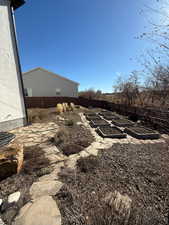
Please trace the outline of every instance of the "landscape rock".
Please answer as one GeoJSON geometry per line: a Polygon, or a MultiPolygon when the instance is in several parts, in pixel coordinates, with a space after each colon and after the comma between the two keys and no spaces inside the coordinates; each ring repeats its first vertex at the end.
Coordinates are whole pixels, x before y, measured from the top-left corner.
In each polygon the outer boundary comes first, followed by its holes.
{"type": "Polygon", "coordinates": [[[0,180],[2,180],[16,173],[19,173],[22,167],[23,163],[23,145],[18,143],[13,143],[7,146],[3,147],[0,148],[0,180]]]}
{"type": "Polygon", "coordinates": [[[127,221],[128,221],[130,214],[131,207],[132,201],[129,197],[128,195],[122,195],[117,191],[113,192],[112,194],[112,192],[108,194],[107,195],[105,199],[106,203],[121,216],[126,219],[124,220],[127,221]]]}
{"type": "Polygon", "coordinates": [[[20,192],[16,192],[8,196],[8,203],[11,203],[18,202],[19,198],[20,200],[21,193],[20,192]]]}
{"type": "Polygon", "coordinates": [[[84,126],[82,122],[77,122],[76,124],[80,126],[84,126]]]}
{"type": "Polygon", "coordinates": [[[5,225],[5,224],[0,217],[0,225],[5,225]]]}
{"type": "Polygon", "coordinates": [[[46,181],[42,181],[33,183],[30,189],[30,195],[32,199],[36,199],[42,196],[48,195],[52,196],[56,195],[56,194],[61,188],[63,184],[61,182],[52,180],[48,180],[46,181]]]}
{"type": "Polygon", "coordinates": [[[3,202],[2,198],[1,200],[0,198],[0,208],[3,202]]]}
{"type": "Polygon", "coordinates": [[[61,225],[61,215],[58,206],[57,206],[55,201],[49,196],[44,196],[40,198],[31,203],[26,204],[20,211],[19,215],[18,216],[15,220],[13,224],[14,225],[36,225],[61,225]]]}

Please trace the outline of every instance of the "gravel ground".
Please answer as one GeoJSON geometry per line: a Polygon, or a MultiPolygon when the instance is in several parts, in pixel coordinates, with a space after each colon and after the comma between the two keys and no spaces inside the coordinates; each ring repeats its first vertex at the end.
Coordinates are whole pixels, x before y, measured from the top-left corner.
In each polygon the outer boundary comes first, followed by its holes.
{"type": "MultiPolygon", "coordinates": [[[[61,191],[57,194],[56,199],[59,205],[62,215],[63,225],[78,225],[82,224],[89,225],[119,225],[123,224],[132,225],[165,225],[169,224],[168,218],[169,208],[169,150],[167,144],[148,144],[144,145],[120,144],[115,144],[110,149],[101,152],[99,156],[96,158],[92,156],[78,162],[78,166],[76,171],[67,171],[66,169],[61,173],[60,178],[65,184],[61,191]],[[123,194],[127,194],[132,200],[132,207],[130,217],[126,224],[121,218],[117,218],[111,223],[105,218],[110,218],[110,213],[105,207],[105,203],[103,200],[106,194],[116,190],[123,194]],[[101,222],[96,223],[96,218],[101,222]]],[[[111,211],[111,218],[115,213],[111,211]]]]}

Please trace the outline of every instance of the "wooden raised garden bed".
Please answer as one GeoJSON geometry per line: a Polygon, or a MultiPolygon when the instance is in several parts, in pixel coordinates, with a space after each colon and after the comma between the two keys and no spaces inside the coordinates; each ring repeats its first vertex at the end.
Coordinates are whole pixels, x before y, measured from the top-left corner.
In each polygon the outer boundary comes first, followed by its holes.
{"type": "Polygon", "coordinates": [[[133,122],[126,119],[118,118],[119,119],[112,120],[112,122],[115,126],[122,127],[134,126],[134,123],[133,122]]]}
{"type": "Polygon", "coordinates": [[[96,116],[98,114],[94,113],[84,113],[85,116],[96,116]]]}
{"type": "Polygon", "coordinates": [[[106,115],[102,116],[105,118],[103,119],[110,120],[115,120],[120,118],[118,116],[114,114],[115,115],[111,114],[113,115],[106,115]]]}
{"type": "Polygon", "coordinates": [[[101,126],[103,127],[98,127],[97,132],[104,138],[126,138],[126,134],[122,132],[119,128],[115,127],[107,126],[101,126]]]}
{"type": "Polygon", "coordinates": [[[101,119],[100,116],[95,114],[96,115],[86,115],[86,119],[90,121],[93,120],[100,120],[101,119]]]}
{"type": "Polygon", "coordinates": [[[138,139],[158,139],[160,138],[160,134],[157,132],[151,129],[143,127],[139,126],[141,127],[135,126],[137,127],[131,127],[126,128],[124,132],[125,132],[133,137],[137,138],[138,139]]]}
{"type": "Polygon", "coordinates": [[[103,119],[93,119],[93,121],[92,119],[90,123],[91,127],[96,128],[100,126],[107,126],[110,124],[108,122],[103,119]]]}
{"type": "Polygon", "coordinates": [[[99,115],[104,116],[109,116],[113,115],[113,113],[109,111],[103,111],[99,112],[99,115]]]}

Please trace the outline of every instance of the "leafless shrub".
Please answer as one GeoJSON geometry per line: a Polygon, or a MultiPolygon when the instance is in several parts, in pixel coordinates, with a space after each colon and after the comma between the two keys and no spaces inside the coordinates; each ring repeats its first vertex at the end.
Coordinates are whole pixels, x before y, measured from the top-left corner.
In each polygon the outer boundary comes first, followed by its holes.
{"type": "Polygon", "coordinates": [[[65,127],[61,127],[56,134],[53,140],[54,144],[57,146],[60,144],[65,142],[68,137],[69,133],[66,129],[65,127]]]}
{"type": "Polygon", "coordinates": [[[99,161],[96,157],[92,156],[90,156],[86,158],[80,158],[77,162],[77,167],[79,168],[80,172],[87,173],[89,173],[95,170],[99,165],[99,161]]]}
{"type": "Polygon", "coordinates": [[[73,126],[74,125],[74,121],[71,119],[67,120],[65,122],[66,127],[67,126],[73,126]]]}
{"type": "Polygon", "coordinates": [[[82,91],[79,93],[79,97],[81,97],[89,99],[100,99],[102,96],[102,92],[99,90],[95,91],[94,89],[90,88],[90,89],[83,91],[82,91]]]}
{"type": "Polygon", "coordinates": [[[118,92],[118,97],[119,97],[122,103],[129,105],[133,105],[138,97],[140,93],[139,88],[139,80],[138,73],[137,71],[133,71],[127,80],[122,79],[122,77],[119,77],[116,83],[116,85],[114,85],[114,89],[117,94],[118,92]]]}
{"type": "Polygon", "coordinates": [[[82,151],[83,149],[83,147],[79,145],[75,144],[65,144],[62,148],[63,153],[67,156],[71,155],[72,154],[76,154],[82,151]]]}
{"type": "Polygon", "coordinates": [[[29,109],[28,112],[28,122],[31,123],[39,123],[44,121],[45,120],[49,120],[50,116],[49,117],[49,112],[47,110],[43,109],[40,109],[36,108],[38,109],[29,109]]]}
{"type": "Polygon", "coordinates": [[[44,175],[50,174],[52,171],[53,170],[49,167],[44,167],[46,168],[42,168],[36,172],[37,176],[40,177],[44,175]]]}

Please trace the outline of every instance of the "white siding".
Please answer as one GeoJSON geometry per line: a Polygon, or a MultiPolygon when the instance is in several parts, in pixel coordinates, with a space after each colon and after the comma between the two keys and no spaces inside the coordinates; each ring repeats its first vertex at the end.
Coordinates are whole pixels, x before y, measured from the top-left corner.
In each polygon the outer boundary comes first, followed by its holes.
{"type": "Polygon", "coordinates": [[[25,111],[23,99],[20,79],[19,74],[18,64],[16,50],[14,35],[14,32],[12,24],[12,20],[10,12],[10,1],[4,0],[0,0],[0,130],[1,128],[1,122],[5,122],[23,118],[25,117],[25,111]]]}
{"type": "Polygon", "coordinates": [[[59,77],[56,75],[49,73],[46,71],[39,69],[38,69],[31,72],[26,73],[23,75],[24,87],[28,89],[32,89],[32,96],[35,97],[52,97],[56,96],[73,97],[77,97],[78,95],[78,84],[70,81],[66,79],[59,77]],[[59,93],[60,91],[60,95],[59,93]]]}

